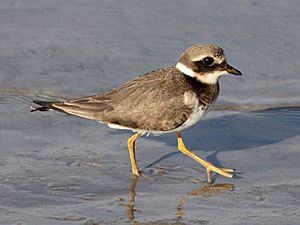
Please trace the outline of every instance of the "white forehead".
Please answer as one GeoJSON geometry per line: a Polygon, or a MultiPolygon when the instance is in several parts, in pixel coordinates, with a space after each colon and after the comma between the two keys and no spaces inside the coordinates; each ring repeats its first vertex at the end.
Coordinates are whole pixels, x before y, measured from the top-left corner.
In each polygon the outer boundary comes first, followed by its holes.
{"type": "Polygon", "coordinates": [[[224,61],[225,57],[224,53],[223,55],[216,55],[218,56],[208,54],[205,54],[191,58],[191,61],[199,61],[207,57],[211,57],[214,58],[215,63],[220,64],[224,61]]]}

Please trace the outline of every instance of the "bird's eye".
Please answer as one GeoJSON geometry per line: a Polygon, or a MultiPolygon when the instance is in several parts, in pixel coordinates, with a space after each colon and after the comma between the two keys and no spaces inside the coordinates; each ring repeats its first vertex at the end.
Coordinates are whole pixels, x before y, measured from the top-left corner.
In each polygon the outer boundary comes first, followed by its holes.
{"type": "Polygon", "coordinates": [[[206,57],[202,60],[205,65],[210,66],[214,64],[214,59],[211,57],[206,57]]]}

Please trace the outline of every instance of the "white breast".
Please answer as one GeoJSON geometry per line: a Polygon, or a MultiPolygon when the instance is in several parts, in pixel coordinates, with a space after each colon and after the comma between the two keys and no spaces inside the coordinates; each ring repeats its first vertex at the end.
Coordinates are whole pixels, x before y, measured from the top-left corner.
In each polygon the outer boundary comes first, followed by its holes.
{"type": "Polygon", "coordinates": [[[194,108],[193,112],[192,113],[188,119],[179,127],[174,130],[175,131],[180,131],[189,127],[193,125],[199,121],[205,116],[208,111],[208,107],[204,107],[200,106],[201,107],[194,108]]]}
{"type": "Polygon", "coordinates": [[[208,112],[210,105],[208,106],[199,105],[199,102],[196,96],[193,92],[185,92],[184,97],[184,104],[192,108],[193,108],[193,110],[188,119],[179,127],[174,130],[175,131],[180,131],[189,127],[200,121],[206,114],[208,112]]]}

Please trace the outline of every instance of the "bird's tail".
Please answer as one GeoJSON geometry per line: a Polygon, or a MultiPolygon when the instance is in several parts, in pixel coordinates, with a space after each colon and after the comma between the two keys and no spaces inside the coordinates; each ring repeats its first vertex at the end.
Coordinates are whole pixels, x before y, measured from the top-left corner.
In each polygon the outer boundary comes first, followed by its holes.
{"type": "Polygon", "coordinates": [[[88,119],[97,120],[102,121],[102,113],[110,107],[107,103],[107,101],[102,101],[102,99],[98,100],[93,100],[93,96],[87,97],[75,99],[68,101],[61,101],[63,102],[56,101],[50,102],[46,101],[34,100],[33,102],[36,104],[41,105],[31,110],[31,112],[40,111],[46,111],[53,110],[72,115],[88,119]]]}
{"type": "Polygon", "coordinates": [[[55,109],[53,106],[54,105],[52,104],[56,102],[50,102],[37,100],[35,100],[32,102],[41,106],[39,107],[37,107],[31,110],[31,112],[40,111],[47,111],[55,109]]]}

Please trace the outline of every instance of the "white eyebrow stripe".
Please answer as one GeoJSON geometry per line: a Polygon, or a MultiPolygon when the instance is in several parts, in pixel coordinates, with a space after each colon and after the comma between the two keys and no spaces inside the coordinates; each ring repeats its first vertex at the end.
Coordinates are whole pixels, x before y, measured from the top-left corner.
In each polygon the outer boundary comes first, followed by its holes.
{"type": "Polygon", "coordinates": [[[206,57],[208,56],[203,55],[205,56],[202,56],[195,58],[192,59],[193,62],[198,61],[200,61],[206,57]]]}
{"type": "Polygon", "coordinates": [[[205,57],[212,57],[214,60],[214,64],[221,64],[224,60],[224,58],[223,57],[219,58],[221,57],[215,57],[204,55],[206,56],[202,56],[195,58],[194,58],[190,61],[195,62],[203,60],[205,57]]]}

